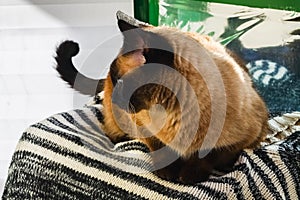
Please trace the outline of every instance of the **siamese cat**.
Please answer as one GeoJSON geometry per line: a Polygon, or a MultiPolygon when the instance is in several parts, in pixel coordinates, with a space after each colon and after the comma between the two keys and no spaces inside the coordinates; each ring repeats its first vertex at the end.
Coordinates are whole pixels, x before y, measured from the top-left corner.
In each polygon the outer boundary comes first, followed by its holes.
{"type": "MultiPolygon", "coordinates": [[[[148,146],[152,153],[166,147],[178,158],[173,162],[154,171],[158,176],[164,179],[188,184],[207,180],[213,169],[227,169],[233,166],[241,151],[246,148],[256,148],[265,137],[267,130],[268,113],[264,102],[252,86],[251,80],[241,62],[233,57],[224,47],[208,36],[191,33],[168,27],[155,27],[138,21],[118,11],[118,26],[124,37],[123,45],[117,57],[112,61],[108,75],[105,80],[93,80],[78,72],[72,63],[72,59],[79,51],[78,44],[72,41],[65,41],[58,47],[56,52],[57,70],[63,79],[75,89],[85,94],[94,95],[104,90],[103,108],[104,120],[103,128],[108,137],[115,143],[125,138],[139,139],[148,146]],[[205,139],[209,131],[215,136],[209,142],[211,151],[204,157],[199,156],[199,152],[203,150],[205,139]],[[223,118],[214,118],[215,112],[224,113],[223,118]],[[216,129],[217,125],[221,129],[216,129]]],[[[162,162],[170,156],[162,151],[161,155],[153,161],[162,162]]]]}

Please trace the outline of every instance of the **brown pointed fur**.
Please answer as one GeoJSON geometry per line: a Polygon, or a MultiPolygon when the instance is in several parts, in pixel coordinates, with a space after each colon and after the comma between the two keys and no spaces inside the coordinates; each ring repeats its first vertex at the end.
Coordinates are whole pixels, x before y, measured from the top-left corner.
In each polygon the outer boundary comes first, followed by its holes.
{"type": "MultiPolygon", "coordinates": [[[[139,139],[147,145],[151,151],[156,151],[166,145],[176,153],[179,157],[175,162],[156,171],[157,175],[168,180],[190,183],[207,180],[213,168],[223,169],[232,166],[242,149],[257,147],[264,138],[267,131],[267,113],[265,104],[253,88],[251,81],[245,69],[241,64],[240,60],[235,61],[227,52],[225,48],[210,37],[193,33],[185,33],[173,28],[148,26],[143,24],[140,30],[133,33],[133,37],[126,39],[131,34],[124,34],[124,44],[119,54],[111,65],[110,71],[104,83],[104,98],[103,103],[104,123],[103,128],[112,141],[117,142],[129,137],[139,139]],[[168,65],[184,76],[195,93],[196,99],[190,98],[186,84],[177,80],[171,74],[157,75],[166,82],[174,82],[181,92],[185,106],[181,106],[175,95],[167,88],[156,85],[149,85],[139,89],[139,95],[134,96],[145,105],[134,112],[129,112],[112,103],[112,96],[116,81],[125,75],[130,74],[143,65],[152,62],[168,65]],[[217,104],[217,108],[225,112],[225,121],[219,137],[211,152],[204,158],[198,158],[198,152],[206,135],[212,116],[212,103],[210,97],[210,92],[206,82],[193,65],[204,68],[213,82],[223,82],[225,88],[226,104],[225,108],[217,104]],[[160,45],[170,47],[173,53],[172,55],[162,51],[156,54],[151,54],[151,42],[160,45]],[[221,75],[221,80],[210,70],[211,66],[210,60],[214,63],[221,75]],[[199,124],[196,130],[196,134],[189,132],[189,127],[199,124]],[[161,104],[165,112],[161,112],[161,109],[151,110],[157,104],[161,104]],[[146,129],[153,134],[146,137],[145,133],[141,127],[146,129]],[[199,108],[200,116],[199,121],[195,116],[197,108],[199,108]],[[134,47],[133,51],[125,52],[128,45],[134,47]]],[[[101,90],[103,85],[103,80],[91,80],[78,72],[70,59],[77,54],[79,49],[77,44],[72,41],[65,41],[58,47],[56,59],[57,63],[57,69],[63,79],[76,89],[85,94],[93,95],[101,90]],[[75,87],[75,79],[79,76],[83,81],[83,87],[75,87]]],[[[121,31],[125,32],[137,27],[119,19],[118,24],[121,31]]],[[[161,155],[161,159],[165,158],[169,155],[161,155]]],[[[155,160],[159,162],[164,160],[155,160]]]]}
{"type": "MultiPolygon", "coordinates": [[[[211,104],[209,91],[203,79],[198,73],[193,66],[180,56],[175,56],[173,61],[175,69],[183,75],[188,80],[196,94],[201,115],[198,130],[195,136],[184,135],[176,137],[178,141],[174,141],[178,132],[180,126],[190,126],[187,122],[182,122],[180,109],[173,94],[166,92],[167,96],[163,96],[166,102],[165,108],[167,112],[164,125],[155,136],[147,138],[140,139],[149,146],[150,150],[154,151],[172,142],[171,148],[180,155],[179,159],[171,165],[157,171],[158,176],[171,180],[175,180],[186,183],[192,183],[196,181],[202,181],[207,179],[212,169],[217,168],[223,165],[232,165],[241,150],[247,148],[254,148],[258,146],[259,142],[263,140],[267,131],[267,122],[268,114],[264,103],[252,86],[251,81],[247,73],[227,52],[225,48],[209,37],[192,33],[184,33],[176,29],[164,27],[146,27],[143,31],[154,33],[165,39],[172,47],[174,51],[183,51],[181,55],[189,57],[192,59],[207,59],[207,55],[213,60],[221,74],[226,92],[226,116],[224,125],[222,131],[213,151],[205,159],[200,159],[196,157],[198,151],[201,146],[209,125],[211,116],[211,104]],[[207,54],[203,55],[193,55],[193,49],[189,49],[188,43],[192,41],[197,41],[207,54]],[[186,143],[184,139],[189,137],[193,137],[191,142],[186,143]]],[[[103,100],[105,121],[104,128],[109,137],[115,141],[127,135],[133,138],[137,138],[140,133],[132,133],[121,130],[115,120],[112,110],[112,105],[116,108],[120,116],[124,116],[125,124],[130,120],[135,121],[137,126],[145,125],[149,125],[153,119],[149,119],[148,110],[142,110],[137,113],[131,114],[123,110],[112,104],[111,98],[114,87],[110,75],[108,75],[104,86],[104,102],[103,100]]],[[[147,61],[139,55],[129,54],[123,55],[122,51],[116,59],[116,66],[119,70],[120,76],[130,72],[134,69],[142,65],[147,61]]],[[[158,96],[164,92],[162,88],[158,87],[153,89],[153,97],[158,96]]],[[[187,119],[194,117],[186,115],[187,119]]],[[[153,104],[160,103],[153,100],[153,104]]],[[[145,45],[140,48],[147,48],[145,45]]]]}

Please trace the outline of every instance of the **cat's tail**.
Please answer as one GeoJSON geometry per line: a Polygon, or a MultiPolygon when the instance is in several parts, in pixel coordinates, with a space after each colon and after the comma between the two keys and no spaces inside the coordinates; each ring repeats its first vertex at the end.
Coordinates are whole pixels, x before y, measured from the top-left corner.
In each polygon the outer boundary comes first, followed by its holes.
{"type": "Polygon", "coordinates": [[[56,69],[60,75],[62,79],[68,83],[71,87],[83,94],[90,95],[94,95],[102,91],[104,86],[104,80],[98,80],[89,78],[79,72],[78,71],[73,64],[72,60],[72,56],[73,57],[77,55],[79,51],[79,47],[78,43],[71,41],[68,40],[63,42],[57,47],[55,59],[57,63],[56,69]]]}

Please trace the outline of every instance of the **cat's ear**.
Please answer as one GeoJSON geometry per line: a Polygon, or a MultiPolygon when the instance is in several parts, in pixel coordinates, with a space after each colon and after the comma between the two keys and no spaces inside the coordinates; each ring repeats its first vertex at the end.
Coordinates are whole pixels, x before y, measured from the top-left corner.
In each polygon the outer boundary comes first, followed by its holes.
{"type": "Polygon", "coordinates": [[[138,27],[133,25],[123,20],[118,20],[118,26],[121,32],[123,32],[131,30],[138,28],[140,27],[138,27]]]}
{"type": "Polygon", "coordinates": [[[131,53],[132,60],[133,59],[137,59],[138,57],[140,62],[140,60],[144,60],[146,59],[139,59],[142,58],[143,57],[142,53],[144,48],[146,47],[146,41],[148,37],[149,33],[142,28],[144,28],[150,26],[131,17],[120,11],[117,12],[118,26],[119,28],[122,33],[124,40],[122,48],[120,53],[123,54],[131,53]]]}
{"type": "Polygon", "coordinates": [[[140,21],[120,11],[118,11],[116,15],[117,15],[118,25],[119,28],[121,32],[123,32],[139,28],[150,27],[152,26],[148,24],[140,21]]]}

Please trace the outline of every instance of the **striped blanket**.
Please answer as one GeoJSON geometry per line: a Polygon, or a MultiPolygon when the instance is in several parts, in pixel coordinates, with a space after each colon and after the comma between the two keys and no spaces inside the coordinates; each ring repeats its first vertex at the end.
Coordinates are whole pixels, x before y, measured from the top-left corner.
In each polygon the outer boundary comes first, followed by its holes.
{"type": "Polygon", "coordinates": [[[269,135],[268,140],[273,143],[256,150],[245,150],[238,159],[233,170],[223,175],[212,175],[209,181],[192,185],[177,184],[163,180],[151,173],[152,163],[146,146],[135,140],[123,142],[113,145],[100,128],[103,118],[101,111],[101,105],[94,105],[63,113],[57,114],[31,126],[24,132],[17,146],[9,168],[9,172],[2,198],[7,199],[147,199],[159,200],[164,199],[249,199],[288,199],[292,200],[300,198],[300,134],[297,122],[300,118],[300,112],[291,113],[270,120],[270,126],[273,130],[273,134],[269,135]],[[284,140],[277,139],[284,136],[284,140]]]}

